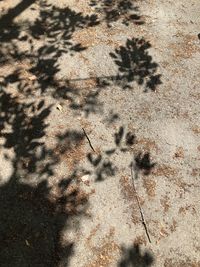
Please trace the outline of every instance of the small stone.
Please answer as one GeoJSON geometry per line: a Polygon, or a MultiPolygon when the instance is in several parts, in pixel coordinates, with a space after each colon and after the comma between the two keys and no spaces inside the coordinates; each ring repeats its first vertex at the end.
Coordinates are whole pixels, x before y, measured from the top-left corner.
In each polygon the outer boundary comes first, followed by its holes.
{"type": "Polygon", "coordinates": [[[81,181],[84,182],[89,182],[89,175],[85,175],[81,177],[81,181]]]}

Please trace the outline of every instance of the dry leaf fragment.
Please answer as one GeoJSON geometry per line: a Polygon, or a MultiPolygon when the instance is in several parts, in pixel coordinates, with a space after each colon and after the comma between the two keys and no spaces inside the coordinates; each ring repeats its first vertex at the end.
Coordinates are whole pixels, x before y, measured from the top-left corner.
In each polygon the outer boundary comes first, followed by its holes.
{"type": "Polygon", "coordinates": [[[162,227],[160,231],[160,235],[164,237],[166,237],[168,235],[165,229],[162,227]]]}
{"type": "Polygon", "coordinates": [[[30,247],[30,242],[29,244],[28,240],[25,240],[26,245],[30,247]]]}
{"type": "Polygon", "coordinates": [[[34,75],[32,75],[27,78],[31,81],[34,81],[38,78],[34,75]]]}

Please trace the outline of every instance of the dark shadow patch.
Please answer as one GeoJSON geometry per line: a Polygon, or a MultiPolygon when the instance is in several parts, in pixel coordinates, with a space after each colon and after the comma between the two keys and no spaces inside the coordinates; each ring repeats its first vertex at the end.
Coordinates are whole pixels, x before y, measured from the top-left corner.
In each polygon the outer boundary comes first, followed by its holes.
{"type": "Polygon", "coordinates": [[[122,257],[119,262],[117,266],[120,267],[147,267],[152,266],[154,262],[154,258],[152,254],[148,251],[147,250],[143,252],[142,252],[140,247],[138,244],[134,244],[134,245],[128,248],[122,247],[122,257]]]}
{"type": "Polygon", "coordinates": [[[132,87],[132,83],[135,82],[139,85],[144,85],[145,90],[151,89],[151,90],[155,91],[157,85],[161,84],[160,79],[161,75],[157,73],[158,64],[153,61],[152,56],[149,55],[148,50],[151,46],[150,43],[145,41],[144,39],[133,38],[127,40],[126,45],[116,49],[114,53],[110,53],[110,55],[114,60],[115,63],[118,67],[119,72],[116,79],[123,89],[129,89],[132,87]]]}
{"type": "Polygon", "coordinates": [[[140,153],[136,156],[135,157],[135,166],[138,171],[143,171],[145,175],[149,175],[152,169],[155,167],[156,163],[152,163],[150,158],[150,154],[149,153],[145,153],[143,156],[142,153],[140,153]]]}

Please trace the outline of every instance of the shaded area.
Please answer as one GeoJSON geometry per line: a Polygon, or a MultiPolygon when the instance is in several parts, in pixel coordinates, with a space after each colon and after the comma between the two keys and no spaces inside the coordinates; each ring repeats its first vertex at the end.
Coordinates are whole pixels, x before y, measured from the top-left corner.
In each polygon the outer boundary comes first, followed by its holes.
{"type": "Polygon", "coordinates": [[[0,25],[4,26],[4,31],[5,29],[5,28],[9,27],[9,24],[12,24],[14,19],[30,6],[37,1],[35,0],[24,0],[20,2],[16,5],[16,6],[8,10],[8,12],[1,17],[0,20],[0,25]]]}
{"type": "Polygon", "coordinates": [[[8,42],[13,39],[18,38],[18,37],[20,33],[20,26],[18,25],[14,22],[14,19],[29,7],[34,3],[37,1],[35,0],[22,0],[22,1],[18,3],[15,7],[11,8],[4,14],[2,16],[0,19],[0,41],[3,42],[8,42]]]}
{"type": "Polygon", "coordinates": [[[113,22],[120,21],[125,25],[130,25],[128,24],[133,23],[137,25],[140,25],[144,23],[140,15],[139,16],[139,11],[137,6],[134,5],[136,1],[126,0],[104,0],[100,1],[96,0],[91,0],[90,5],[95,8],[96,12],[98,12],[102,18],[102,21],[105,21],[108,27],[111,27],[113,22]]]}
{"type": "Polygon", "coordinates": [[[134,244],[134,245],[128,248],[124,247],[122,247],[122,257],[119,262],[118,265],[118,267],[145,267],[152,266],[152,265],[154,262],[154,258],[152,254],[148,251],[147,250],[143,252],[138,244],[134,244]]]}
{"type": "Polygon", "coordinates": [[[1,250],[0,254],[1,266],[59,266],[59,264],[63,262],[67,267],[69,262],[69,261],[74,252],[74,243],[68,242],[62,243],[62,233],[70,219],[75,216],[80,216],[84,209],[83,207],[81,212],[80,206],[87,202],[87,196],[81,196],[82,192],[77,188],[70,193],[66,194],[67,191],[70,191],[70,187],[73,181],[68,180],[68,186],[65,185],[65,195],[61,196],[56,199],[51,199],[51,188],[48,186],[47,181],[42,182],[35,186],[28,185],[15,180],[0,187],[0,210],[1,214],[0,223],[0,240],[1,250]]]}
{"type": "MultiPolygon", "coordinates": [[[[130,89],[134,88],[134,83],[145,86],[145,92],[149,89],[154,91],[160,83],[160,74],[157,75],[158,65],[149,54],[148,49],[152,46],[143,39],[132,38],[127,40],[125,45],[118,48],[110,54],[114,62],[118,68],[118,73],[112,76],[90,77],[83,79],[76,79],[70,80],[66,78],[57,79],[60,71],[60,63],[64,55],[68,54],[73,57],[74,53],[79,53],[88,47],[83,47],[81,43],[74,42],[73,37],[74,33],[82,29],[97,26],[100,22],[96,14],[85,15],[80,12],[76,12],[68,7],[62,8],[49,4],[44,0],[40,0],[33,6],[39,13],[38,17],[32,22],[27,21],[13,22],[13,17],[20,14],[19,10],[23,11],[28,5],[24,5],[23,8],[18,10],[18,5],[0,19],[0,42],[0,66],[11,66],[8,72],[0,76],[0,84],[5,86],[12,85],[17,86],[18,92],[23,95],[29,97],[38,94],[47,94],[58,99],[65,99],[69,100],[69,105],[72,110],[77,111],[82,111],[87,116],[91,113],[103,113],[103,104],[99,99],[100,94],[103,89],[109,89],[109,86],[114,85],[123,89],[130,89]],[[81,84],[91,80],[95,87],[89,90],[81,84]]],[[[123,0],[110,3],[111,7],[116,2],[121,6],[129,6],[129,3],[122,4],[123,0]]],[[[30,6],[34,1],[28,1],[30,6]]]]}
{"type": "MultiPolygon", "coordinates": [[[[59,183],[54,183],[55,170],[65,153],[79,147],[84,138],[82,131],[68,129],[65,133],[55,137],[55,144],[48,148],[45,139],[46,133],[49,126],[46,122],[51,112],[52,106],[47,104],[42,97],[48,94],[54,98],[70,100],[70,109],[84,111],[86,115],[102,112],[104,104],[99,101],[100,91],[106,89],[111,85],[116,85],[121,89],[132,88],[132,81],[154,90],[159,82],[160,75],[156,77],[157,65],[147,51],[150,47],[149,43],[137,39],[127,40],[126,44],[110,54],[118,68],[118,72],[115,76],[85,78],[95,80],[94,90],[90,91],[76,84],[76,80],[56,79],[60,69],[59,61],[67,54],[71,56],[87,48],[73,41],[73,36],[76,31],[89,27],[93,27],[100,23],[96,15],[85,15],[67,8],[62,8],[49,4],[45,0],[37,1],[35,8],[39,13],[38,18],[31,22],[25,21],[15,22],[15,18],[36,1],[23,0],[0,18],[0,67],[9,66],[6,72],[0,75],[0,83],[7,91],[1,88],[0,95],[0,138],[5,152],[3,156],[5,161],[9,163],[11,172],[7,180],[1,177],[0,194],[0,244],[2,249],[0,253],[1,266],[58,266],[63,263],[66,267],[74,251],[74,244],[70,242],[63,242],[62,237],[63,230],[69,230],[72,226],[71,221],[84,215],[88,204],[88,195],[82,191],[77,176],[78,168],[60,178],[59,183]],[[9,93],[10,87],[15,84],[17,90],[13,93],[9,93]],[[39,100],[35,100],[37,96],[39,100]]],[[[103,181],[106,177],[115,175],[117,168],[111,157],[116,153],[126,152],[130,146],[134,145],[135,136],[121,127],[114,135],[114,146],[98,155],[89,152],[87,158],[92,167],[92,171],[86,170],[82,171],[94,174],[97,181],[103,181]]],[[[137,11],[129,1],[118,1],[112,12],[109,11],[105,18],[109,22],[123,18],[125,23],[132,18],[134,22],[140,23],[140,18],[128,11],[137,11]],[[120,9],[122,17],[118,17],[115,9],[120,9]]],[[[109,123],[111,123],[119,118],[119,114],[115,112],[110,114],[109,123]]],[[[106,1],[101,2],[107,5],[106,1]]],[[[112,8],[108,4],[108,9],[112,8]]]]}
{"type": "Polygon", "coordinates": [[[15,13],[15,8],[0,20],[1,31],[0,32],[0,39],[1,43],[0,48],[0,64],[10,64],[16,60],[20,61],[24,64],[20,70],[20,63],[19,68],[3,78],[3,85],[17,83],[19,92],[21,92],[25,95],[35,94],[36,90],[43,94],[49,90],[54,97],[59,97],[70,98],[70,93],[74,94],[75,90],[67,87],[67,84],[62,84],[57,80],[56,75],[60,70],[59,64],[59,60],[64,54],[69,53],[72,55],[85,49],[80,43],[76,43],[72,40],[74,32],[81,29],[94,26],[98,24],[97,15],[87,15],[85,16],[81,13],[76,12],[67,7],[65,8],[60,8],[47,3],[47,1],[42,0],[38,2],[37,9],[40,12],[38,18],[32,22],[23,21],[19,23],[12,22],[13,16],[9,17],[9,14],[15,13]],[[22,72],[25,68],[28,77],[34,77],[30,79],[23,77],[22,72]],[[21,47],[26,47],[25,49],[21,49],[21,47]]]}
{"type": "Polygon", "coordinates": [[[94,15],[89,16],[89,15],[84,16],[83,14],[74,11],[68,8],[60,8],[50,5],[48,5],[44,2],[41,7],[40,12],[40,16],[30,28],[30,33],[33,38],[38,39],[43,38],[45,32],[45,39],[48,43],[38,49],[35,53],[34,58],[31,54],[31,64],[34,64],[34,67],[30,69],[30,72],[39,77],[38,81],[43,91],[47,88],[47,83],[52,82],[54,87],[58,87],[60,91],[61,90],[60,86],[56,79],[56,74],[59,70],[58,61],[61,56],[69,52],[72,56],[74,52],[79,52],[86,49],[86,47],[84,47],[79,43],[74,43],[72,40],[72,36],[75,31],[85,28],[94,26],[98,24],[97,17],[94,15]]]}
{"type": "Polygon", "coordinates": [[[63,208],[59,203],[51,201],[49,198],[50,190],[48,187],[46,182],[41,183],[34,187],[16,181],[14,182],[10,182],[0,188],[0,210],[1,214],[0,225],[0,241],[1,249],[0,256],[1,266],[56,266],[61,258],[63,259],[63,254],[65,255],[66,259],[73,254],[73,244],[66,245],[63,247],[60,242],[60,235],[66,223],[67,215],[62,212],[63,208]]]}
{"type": "Polygon", "coordinates": [[[6,181],[1,176],[0,197],[0,246],[1,244],[0,258],[1,266],[57,266],[62,262],[67,266],[70,256],[73,255],[73,243],[65,241],[65,243],[62,242],[62,231],[72,227],[69,220],[84,215],[87,206],[88,196],[81,189],[78,182],[75,177],[67,176],[60,179],[58,184],[50,185],[51,180],[55,174],[55,167],[60,162],[62,154],[78,146],[84,137],[81,133],[73,131],[67,131],[62,135],[55,137],[57,140],[56,144],[51,148],[47,147],[42,138],[46,135],[46,130],[48,125],[45,121],[49,115],[51,106],[47,106],[44,100],[27,103],[21,103],[19,99],[6,92],[1,87],[0,96],[0,138],[4,141],[3,146],[5,150],[4,155],[4,159],[9,162],[11,171],[10,175],[6,181]]]}
{"type": "Polygon", "coordinates": [[[63,263],[67,266],[75,244],[66,241],[62,243],[62,231],[72,227],[70,221],[74,218],[84,215],[88,200],[88,195],[83,192],[75,175],[66,174],[66,177],[60,178],[59,184],[50,185],[55,174],[54,170],[61,160],[61,156],[66,152],[79,146],[85,136],[81,133],[69,129],[65,134],[55,137],[56,143],[53,147],[49,148],[44,140],[48,126],[46,121],[50,114],[52,106],[46,104],[44,100],[36,101],[21,98],[21,96],[33,96],[37,93],[42,94],[48,92],[52,93],[52,96],[65,98],[71,89],[66,90],[66,86],[55,80],[59,69],[58,59],[65,53],[73,53],[81,51],[86,48],[72,41],[72,35],[78,29],[98,24],[96,16],[85,16],[68,8],[60,8],[48,5],[46,1],[39,1],[39,17],[33,22],[22,21],[17,24],[13,19],[31,5],[35,1],[22,1],[0,18],[0,62],[1,66],[11,66],[8,73],[1,75],[1,85],[7,88],[12,84],[17,84],[18,93],[19,97],[2,89],[0,93],[0,136],[5,153],[3,155],[5,161],[9,162],[11,173],[5,182],[5,177],[1,177],[0,196],[0,243],[1,247],[0,258],[1,266],[58,266],[63,263]],[[17,62],[17,68],[12,68],[12,64],[17,62]]]}

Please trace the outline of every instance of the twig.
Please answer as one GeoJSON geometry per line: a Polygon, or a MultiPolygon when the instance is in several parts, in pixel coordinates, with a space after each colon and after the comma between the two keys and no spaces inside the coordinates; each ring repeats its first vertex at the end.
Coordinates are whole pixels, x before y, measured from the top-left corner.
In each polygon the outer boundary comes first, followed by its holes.
{"type": "MultiPolygon", "coordinates": [[[[135,195],[137,202],[140,212],[141,217],[141,221],[143,225],[148,239],[151,244],[151,241],[147,226],[144,216],[144,214],[141,207],[138,195],[136,189],[134,181],[133,172],[133,162],[131,165],[131,174],[133,185],[135,195]]],[[[138,175],[138,170],[136,173],[136,178],[138,175]]]]}
{"type": "Polygon", "coordinates": [[[92,150],[95,152],[95,150],[91,143],[91,142],[85,130],[84,129],[83,127],[82,129],[87,139],[92,150]]]}

